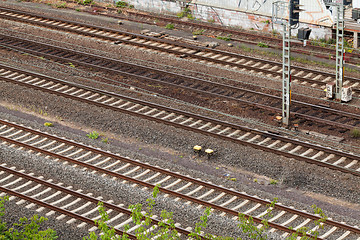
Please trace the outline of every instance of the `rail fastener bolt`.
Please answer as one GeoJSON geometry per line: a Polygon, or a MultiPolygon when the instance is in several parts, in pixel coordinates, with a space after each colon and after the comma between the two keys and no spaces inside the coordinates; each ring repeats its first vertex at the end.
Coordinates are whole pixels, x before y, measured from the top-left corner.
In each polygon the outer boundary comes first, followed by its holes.
{"type": "Polygon", "coordinates": [[[205,152],[207,155],[209,160],[210,158],[210,157],[214,155],[214,150],[210,149],[206,149],[205,152]]]}
{"type": "Polygon", "coordinates": [[[195,145],[193,148],[194,153],[199,154],[197,155],[201,155],[202,147],[198,145],[195,145]]]}

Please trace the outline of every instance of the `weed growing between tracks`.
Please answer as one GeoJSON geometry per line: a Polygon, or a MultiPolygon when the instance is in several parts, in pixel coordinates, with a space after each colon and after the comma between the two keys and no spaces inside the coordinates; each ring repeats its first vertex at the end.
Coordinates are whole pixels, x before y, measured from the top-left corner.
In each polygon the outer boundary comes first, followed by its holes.
{"type": "Polygon", "coordinates": [[[13,223],[12,227],[8,227],[6,222],[3,222],[2,218],[5,214],[5,202],[9,200],[9,196],[5,196],[0,198],[0,239],[10,239],[14,240],[21,239],[35,239],[50,240],[57,239],[56,233],[57,232],[49,228],[46,230],[40,230],[40,226],[42,222],[49,220],[44,217],[40,217],[37,215],[32,216],[30,219],[23,217],[19,219],[19,223],[13,223]]]}
{"type": "Polygon", "coordinates": [[[172,24],[170,23],[166,25],[165,28],[170,30],[174,29],[174,24],[172,24]]]}
{"type": "Polygon", "coordinates": [[[99,137],[99,133],[98,133],[95,131],[92,132],[86,135],[88,138],[93,139],[97,139],[99,137]]]}
{"type": "Polygon", "coordinates": [[[351,130],[350,133],[351,137],[356,138],[360,138],[360,129],[355,128],[351,130]]]}
{"type": "MultiPolygon", "coordinates": [[[[147,210],[143,215],[143,207],[140,203],[129,206],[133,223],[139,226],[135,231],[136,239],[143,240],[158,239],[162,239],[166,240],[171,239],[180,239],[173,218],[173,213],[165,210],[161,210],[161,218],[157,226],[155,225],[149,226],[152,223],[153,209],[156,203],[155,199],[160,191],[159,188],[159,184],[153,188],[152,198],[146,200],[148,204],[147,210]],[[154,232],[155,228],[158,231],[154,232]]],[[[267,205],[268,209],[264,215],[260,217],[262,219],[261,223],[261,227],[258,227],[259,223],[256,223],[252,217],[241,213],[239,213],[239,222],[238,227],[247,235],[248,239],[265,240],[267,239],[266,230],[269,229],[269,225],[268,220],[273,217],[272,212],[278,199],[276,197],[271,203],[267,205]]],[[[83,240],[97,240],[101,235],[100,239],[119,240],[128,240],[129,238],[126,233],[130,228],[129,224],[125,225],[124,230],[124,234],[121,236],[115,236],[115,228],[109,228],[106,223],[109,219],[109,216],[103,206],[103,202],[98,202],[98,209],[101,219],[99,220],[95,220],[95,225],[97,225],[100,232],[98,236],[95,232],[91,232],[88,236],[84,237],[83,240]]],[[[200,221],[195,224],[194,231],[188,235],[189,239],[196,240],[206,239],[211,240],[243,240],[240,237],[236,238],[212,235],[211,233],[203,234],[208,224],[208,219],[211,214],[212,210],[209,206],[204,212],[203,216],[200,216],[200,221]]],[[[295,240],[299,238],[302,240],[316,240],[319,234],[319,232],[315,230],[313,231],[306,227],[298,228],[297,231],[287,238],[287,240],[295,240]],[[310,234],[312,236],[306,236],[310,234]]],[[[319,220],[315,220],[314,223],[317,227],[317,229],[323,229],[327,218],[323,211],[315,205],[311,205],[315,213],[321,217],[319,220]]],[[[290,226],[289,229],[293,230],[290,226]]]]}

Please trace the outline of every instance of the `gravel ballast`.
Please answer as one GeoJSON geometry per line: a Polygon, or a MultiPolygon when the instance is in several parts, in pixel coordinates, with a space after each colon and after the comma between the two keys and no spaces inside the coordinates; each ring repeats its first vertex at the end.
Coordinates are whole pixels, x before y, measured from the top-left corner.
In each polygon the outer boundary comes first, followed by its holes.
{"type": "MultiPolygon", "coordinates": [[[[316,166],[235,144],[127,115],[96,107],[6,83],[1,82],[0,93],[0,118],[13,121],[90,145],[95,145],[115,153],[133,158],[198,178],[264,198],[271,199],[278,196],[280,203],[312,212],[311,205],[315,204],[324,210],[327,215],[338,221],[344,221],[352,225],[360,225],[360,185],[357,177],[316,166]],[[193,145],[201,145],[217,150],[217,154],[211,159],[195,156],[192,151],[193,145]],[[92,131],[99,131],[109,138],[109,144],[89,139],[85,135],[92,131]],[[49,120],[54,123],[54,128],[47,128],[42,125],[49,120]],[[279,182],[275,185],[269,184],[271,179],[275,179],[279,182]],[[229,178],[237,178],[230,182],[229,178]]],[[[0,160],[12,166],[34,172],[37,176],[41,175],[72,186],[76,189],[81,188],[115,201],[127,205],[145,201],[150,195],[150,191],[145,191],[106,177],[56,162],[37,156],[0,145],[0,160]]],[[[89,84],[90,80],[107,76],[102,73],[86,73],[79,68],[64,67],[50,61],[42,61],[30,56],[18,56],[11,52],[2,51],[2,61],[18,67],[34,65],[33,71],[49,69],[46,74],[73,81],[94,86],[100,85],[94,82],[89,84]],[[90,79],[86,83],[85,78],[90,79]]],[[[89,48],[100,49],[112,56],[122,58],[132,55],[147,61],[153,61],[155,67],[168,61],[195,72],[201,65],[145,51],[133,50],[129,47],[120,47],[112,53],[113,46],[98,43],[68,34],[59,34],[51,37],[58,40],[67,35],[71,40],[89,48]]],[[[192,205],[184,205],[183,201],[176,202],[160,194],[157,211],[164,209],[174,212],[175,222],[180,222],[183,227],[194,226],[194,222],[202,213],[204,209],[197,209],[192,205]]],[[[209,230],[215,229],[223,235],[242,236],[235,223],[227,218],[214,214],[210,217],[209,230]]],[[[86,234],[87,230],[73,228],[50,217],[48,225],[58,231],[61,239],[79,239],[86,234]]],[[[184,104],[151,96],[132,91],[116,89],[117,91],[130,96],[147,99],[170,106],[208,114],[205,110],[184,104]]],[[[23,212],[11,201],[8,205],[11,212],[14,212],[9,221],[20,217],[23,212]]],[[[209,75],[217,72],[229,75],[230,70],[202,66],[209,75]]],[[[16,26],[28,31],[36,30],[39,36],[46,36],[46,31],[36,27],[23,28],[22,24],[16,24],[16,26]]],[[[258,113],[252,113],[243,118],[250,122],[257,123],[252,117],[258,113]]],[[[30,209],[23,213],[30,216],[34,211],[30,209]]],[[[106,17],[98,21],[105,25],[106,17]]],[[[3,28],[10,23],[0,23],[3,28]]],[[[101,85],[106,88],[111,90],[111,86],[101,85]]],[[[216,117],[221,118],[220,114],[213,113],[216,117]]]]}

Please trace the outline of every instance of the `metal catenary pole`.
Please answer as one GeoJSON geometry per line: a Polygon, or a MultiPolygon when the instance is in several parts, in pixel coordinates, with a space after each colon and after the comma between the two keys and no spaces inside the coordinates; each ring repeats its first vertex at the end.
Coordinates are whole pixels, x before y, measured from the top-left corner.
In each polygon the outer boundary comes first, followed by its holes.
{"type": "Polygon", "coordinates": [[[288,22],[283,24],[283,52],[282,56],[283,56],[282,62],[283,60],[282,69],[282,80],[283,84],[282,97],[282,121],[284,125],[288,126],[290,121],[290,113],[291,91],[291,67],[290,63],[291,59],[290,58],[290,41],[291,33],[290,18],[288,22]]]}
{"type": "Polygon", "coordinates": [[[344,69],[344,10],[343,1],[339,2],[341,3],[336,4],[337,6],[336,33],[336,83],[335,96],[336,100],[341,101],[342,89],[343,85],[344,69]]]}

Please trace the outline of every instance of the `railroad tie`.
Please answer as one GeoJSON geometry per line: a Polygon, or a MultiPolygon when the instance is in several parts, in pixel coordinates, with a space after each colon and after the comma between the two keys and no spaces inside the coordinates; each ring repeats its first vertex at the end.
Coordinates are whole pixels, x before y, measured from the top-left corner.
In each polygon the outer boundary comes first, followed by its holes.
{"type": "Polygon", "coordinates": [[[221,125],[216,125],[216,126],[206,131],[211,132],[221,127],[221,125]]]}
{"type": "Polygon", "coordinates": [[[345,233],[338,238],[336,239],[338,240],[342,240],[346,238],[351,232],[350,231],[346,231],[345,233]]]}
{"type": "Polygon", "coordinates": [[[315,154],[315,155],[311,157],[311,159],[315,159],[320,156],[324,154],[324,152],[323,151],[319,151],[319,152],[315,154]]]}
{"type": "Polygon", "coordinates": [[[312,221],[312,220],[308,218],[309,219],[307,219],[299,225],[292,229],[296,230],[300,228],[301,228],[307,224],[312,221]]]}
{"type": "Polygon", "coordinates": [[[319,237],[319,238],[324,239],[328,237],[329,236],[338,229],[338,228],[334,226],[335,227],[333,227],[328,231],[324,234],[320,236],[319,237]]]}
{"type": "Polygon", "coordinates": [[[352,85],[350,86],[353,88],[358,86],[359,84],[359,82],[357,82],[352,85]]]}
{"type": "Polygon", "coordinates": [[[134,105],[126,109],[129,110],[133,110],[133,109],[138,107],[139,106],[141,105],[139,104],[134,104],[134,105]]]}
{"type": "Polygon", "coordinates": [[[289,153],[293,154],[294,153],[299,150],[302,149],[302,146],[296,146],[295,148],[289,151],[289,153]]]}
{"type": "Polygon", "coordinates": [[[178,121],[176,120],[180,119],[184,117],[183,115],[180,115],[175,118],[169,121],[173,122],[178,121]]]}
{"type": "Polygon", "coordinates": [[[166,177],[160,180],[155,183],[154,184],[154,185],[158,185],[170,179],[172,176],[166,176],[166,177]]]}
{"type": "MultiPolygon", "coordinates": [[[[349,168],[358,163],[358,161],[357,160],[353,160],[352,162],[345,166],[345,168],[349,168]]],[[[359,169],[356,170],[359,171],[359,169]]]]}
{"type": "Polygon", "coordinates": [[[292,146],[292,143],[286,143],[286,144],[279,148],[279,149],[277,150],[282,151],[291,146],[292,146]]]}
{"type": "Polygon", "coordinates": [[[346,157],[341,157],[341,158],[337,160],[337,161],[332,164],[337,165],[345,161],[346,159],[346,157]]]}
{"type": "MultiPolygon", "coordinates": [[[[67,93],[76,89],[75,87],[72,87],[68,89],[64,91],[63,92],[63,93],[67,93]]],[[[69,94],[71,95],[75,94],[73,93],[74,94],[69,94]]],[[[75,93],[76,93],[76,92],[75,91],[75,93]]]]}
{"type": "Polygon", "coordinates": [[[246,141],[248,142],[252,142],[261,137],[261,135],[257,135],[253,137],[250,139],[246,141]]]}
{"type": "Polygon", "coordinates": [[[240,132],[240,130],[237,130],[227,135],[229,137],[233,136],[240,132]]]}
{"type": "Polygon", "coordinates": [[[231,129],[230,127],[226,127],[226,128],[222,130],[219,132],[218,133],[219,135],[226,132],[227,131],[231,129]]]}
{"type": "Polygon", "coordinates": [[[331,77],[327,77],[324,79],[320,81],[322,82],[328,82],[333,78],[331,77]]]}
{"type": "Polygon", "coordinates": [[[149,111],[145,113],[144,114],[144,115],[148,115],[158,110],[155,108],[154,108],[149,111]]]}
{"type": "MultiPolygon", "coordinates": [[[[116,98],[111,97],[111,98],[108,99],[102,102],[102,104],[104,104],[110,102],[116,98]]],[[[110,103],[110,105],[111,105],[111,104],[110,103]]]]}
{"type": "Polygon", "coordinates": [[[175,113],[171,113],[162,118],[161,119],[165,120],[175,115],[175,113]]]}
{"type": "Polygon", "coordinates": [[[192,127],[202,122],[202,120],[199,120],[189,125],[191,127],[192,127]]]}
{"type": "MultiPolygon", "coordinates": [[[[148,182],[153,179],[159,176],[160,175],[162,174],[159,172],[157,173],[156,173],[144,180],[142,181],[144,182],[148,182]]],[[[146,186],[145,188],[147,188],[146,186]]]]}
{"type": "Polygon", "coordinates": [[[308,150],[301,154],[299,155],[301,156],[305,156],[313,152],[315,150],[313,149],[309,148],[311,149],[308,149],[308,150]]]}
{"type": "Polygon", "coordinates": [[[268,144],[268,148],[272,148],[273,147],[282,141],[279,140],[277,140],[275,141],[269,145],[268,144]]]}
{"type": "Polygon", "coordinates": [[[320,161],[323,162],[325,162],[333,158],[334,157],[336,156],[333,154],[331,154],[329,155],[324,159],[320,161]]]}
{"type": "Polygon", "coordinates": [[[317,76],[312,79],[314,80],[318,80],[323,76],[321,75],[317,75],[317,76]]]}

